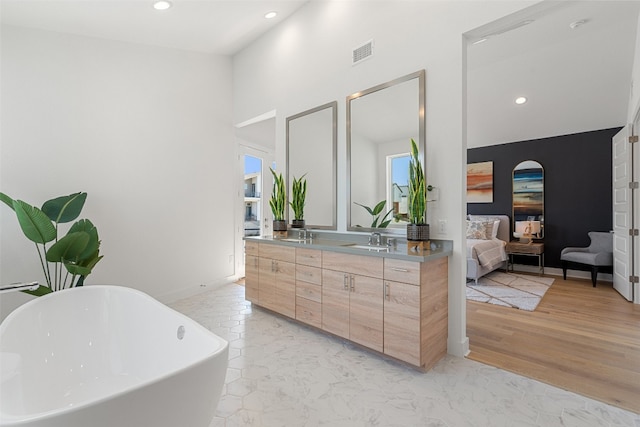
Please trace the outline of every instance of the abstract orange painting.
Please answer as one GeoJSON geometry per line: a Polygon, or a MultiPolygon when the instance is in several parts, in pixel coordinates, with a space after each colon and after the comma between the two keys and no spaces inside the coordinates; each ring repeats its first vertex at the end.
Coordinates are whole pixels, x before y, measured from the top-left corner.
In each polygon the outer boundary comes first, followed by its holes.
{"type": "Polygon", "coordinates": [[[467,165],[467,203],[493,203],[493,162],[490,161],[468,164],[467,165]]]}

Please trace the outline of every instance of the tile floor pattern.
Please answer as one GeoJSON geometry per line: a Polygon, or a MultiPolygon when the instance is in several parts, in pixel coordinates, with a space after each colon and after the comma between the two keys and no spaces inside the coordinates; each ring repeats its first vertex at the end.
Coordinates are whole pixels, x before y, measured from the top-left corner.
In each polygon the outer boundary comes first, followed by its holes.
{"type": "Polygon", "coordinates": [[[223,393],[214,419],[209,427],[253,426],[286,427],[311,426],[403,426],[439,427],[478,426],[535,426],[552,427],[619,426],[640,427],[640,415],[621,409],[514,374],[466,359],[448,356],[426,374],[328,335],[252,306],[244,297],[244,287],[236,284],[226,284],[200,294],[172,303],[171,307],[187,315],[230,342],[229,365],[223,393]]]}

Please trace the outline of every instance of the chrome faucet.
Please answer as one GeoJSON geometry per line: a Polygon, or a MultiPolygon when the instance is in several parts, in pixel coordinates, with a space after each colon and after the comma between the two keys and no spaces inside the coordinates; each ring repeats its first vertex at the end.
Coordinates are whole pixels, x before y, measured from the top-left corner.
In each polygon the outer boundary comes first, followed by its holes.
{"type": "Polygon", "coordinates": [[[306,241],[308,237],[308,231],[305,227],[305,229],[300,229],[298,232],[298,239],[301,240],[306,241]]]}
{"type": "Polygon", "coordinates": [[[378,232],[372,232],[369,238],[369,244],[373,246],[380,246],[381,242],[381,234],[378,232]]]}

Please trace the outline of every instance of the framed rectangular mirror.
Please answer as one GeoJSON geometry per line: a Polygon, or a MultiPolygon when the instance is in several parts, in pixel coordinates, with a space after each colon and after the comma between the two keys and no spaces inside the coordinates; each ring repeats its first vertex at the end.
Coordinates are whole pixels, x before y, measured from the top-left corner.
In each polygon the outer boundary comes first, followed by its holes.
{"type": "MultiPolygon", "coordinates": [[[[286,118],[287,193],[290,198],[292,182],[294,178],[299,179],[304,175],[307,181],[306,203],[304,209],[305,227],[310,228],[336,230],[337,177],[336,153],[337,149],[337,100],[286,118]]],[[[293,212],[287,202],[287,220],[293,218],[293,212]]]]}
{"type": "Polygon", "coordinates": [[[347,97],[347,169],[348,184],[347,227],[349,231],[371,231],[384,229],[386,233],[402,234],[406,232],[407,218],[408,168],[411,138],[416,141],[422,157],[423,167],[426,172],[425,111],[425,97],[426,73],[422,70],[356,93],[347,97]]]}

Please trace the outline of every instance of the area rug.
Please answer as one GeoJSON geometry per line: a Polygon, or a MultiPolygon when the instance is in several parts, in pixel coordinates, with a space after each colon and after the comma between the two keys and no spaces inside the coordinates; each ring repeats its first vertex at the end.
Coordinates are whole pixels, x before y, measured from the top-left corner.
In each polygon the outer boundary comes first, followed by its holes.
{"type": "Polygon", "coordinates": [[[479,279],[477,284],[473,281],[467,283],[466,290],[466,295],[468,300],[482,302],[515,308],[528,311],[534,311],[544,295],[553,283],[555,279],[530,275],[524,275],[495,271],[479,279]]]}

